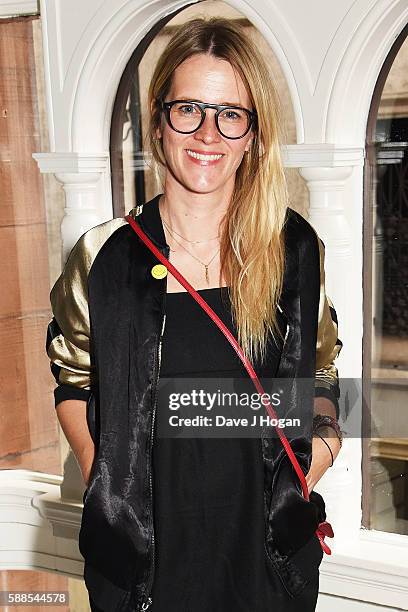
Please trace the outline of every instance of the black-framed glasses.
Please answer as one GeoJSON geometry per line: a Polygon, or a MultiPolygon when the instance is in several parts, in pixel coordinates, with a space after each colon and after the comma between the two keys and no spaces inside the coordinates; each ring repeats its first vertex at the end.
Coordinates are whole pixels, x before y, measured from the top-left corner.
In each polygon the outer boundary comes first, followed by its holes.
{"type": "Polygon", "coordinates": [[[163,100],[158,100],[161,107],[171,128],[177,132],[185,134],[193,133],[199,129],[205,121],[206,113],[205,109],[210,108],[216,110],[214,117],[216,126],[221,135],[229,139],[239,139],[245,136],[256,121],[256,112],[239,106],[229,105],[221,105],[184,100],[175,100],[167,102],[163,100]]]}

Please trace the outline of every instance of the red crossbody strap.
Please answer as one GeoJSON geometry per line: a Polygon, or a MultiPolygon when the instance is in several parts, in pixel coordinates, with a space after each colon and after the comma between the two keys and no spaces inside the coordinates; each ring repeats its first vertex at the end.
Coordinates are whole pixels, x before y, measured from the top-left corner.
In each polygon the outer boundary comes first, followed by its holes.
{"type": "MultiPolygon", "coordinates": [[[[272,419],[278,419],[277,415],[269,402],[268,397],[263,388],[250,362],[245,355],[242,349],[234,337],[229,330],[214,311],[178,270],[161,252],[148,237],[143,231],[140,226],[131,215],[126,215],[125,219],[131,226],[145,244],[168,270],[192,296],[219,328],[233,347],[247,371],[257,390],[263,397],[267,399],[266,406],[267,411],[272,419]]],[[[309,501],[309,494],[305,476],[291,447],[289,442],[281,429],[275,426],[276,430],[298,476],[301,483],[304,498],[309,501]]],[[[325,534],[330,536],[331,525],[325,522],[320,524],[316,534],[320,542],[323,549],[327,554],[331,554],[330,549],[323,540],[325,534]],[[329,525],[330,529],[326,529],[321,527],[329,525]]]]}

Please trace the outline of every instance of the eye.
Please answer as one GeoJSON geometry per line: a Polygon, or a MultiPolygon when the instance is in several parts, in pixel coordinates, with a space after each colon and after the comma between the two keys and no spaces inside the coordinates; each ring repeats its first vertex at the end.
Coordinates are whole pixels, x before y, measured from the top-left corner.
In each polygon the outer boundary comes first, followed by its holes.
{"type": "Polygon", "coordinates": [[[244,112],[242,112],[236,109],[227,109],[221,113],[221,118],[230,121],[242,121],[242,120],[244,116],[244,112]]]}
{"type": "Polygon", "coordinates": [[[199,109],[193,104],[179,104],[175,105],[175,110],[179,113],[187,116],[189,115],[193,115],[199,113],[199,109]]]}

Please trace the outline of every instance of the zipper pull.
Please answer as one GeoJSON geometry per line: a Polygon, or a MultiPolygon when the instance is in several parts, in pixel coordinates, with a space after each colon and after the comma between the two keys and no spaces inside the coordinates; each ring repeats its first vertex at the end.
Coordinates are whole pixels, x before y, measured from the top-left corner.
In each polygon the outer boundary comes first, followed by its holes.
{"type": "Polygon", "coordinates": [[[144,611],[148,609],[152,603],[152,598],[150,597],[148,597],[147,601],[143,603],[140,609],[140,610],[144,612],[144,611]]]}

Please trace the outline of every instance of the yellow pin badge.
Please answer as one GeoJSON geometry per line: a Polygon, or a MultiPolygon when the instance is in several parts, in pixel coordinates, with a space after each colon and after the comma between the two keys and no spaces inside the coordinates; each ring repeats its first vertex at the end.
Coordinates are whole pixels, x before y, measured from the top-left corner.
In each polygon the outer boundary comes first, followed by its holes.
{"type": "Polygon", "coordinates": [[[165,265],[161,264],[155,264],[151,270],[151,272],[152,276],[156,279],[160,279],[164,278],[167,274],[167,269],[165,265]]]}

